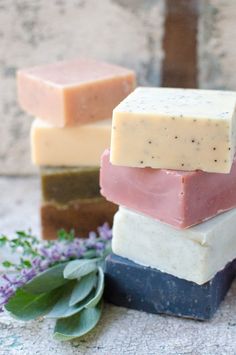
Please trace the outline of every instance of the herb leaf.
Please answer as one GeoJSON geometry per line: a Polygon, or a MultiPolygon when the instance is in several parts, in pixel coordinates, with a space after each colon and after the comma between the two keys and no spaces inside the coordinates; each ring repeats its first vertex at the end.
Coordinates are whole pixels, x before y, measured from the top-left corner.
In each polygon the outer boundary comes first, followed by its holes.
{"type": "Polygon", "coordinates": [[[1,235],[0,238],[0,247],[5,246],[8,241],[8,240],[7,236],[3,235],[1,235]]]}
{"type": "Polygon", "coordinates": [[[86,306],[87,309],[94,307],[98,304],[102,297],[104,289],[104,273],[101,267],[99,267],[98,270],[98,282],[96,292],[94,297],[86,306]]]}
{"type": "Polygon", "coordinates": [[[73,229],[69,232],[65,231],[64,229],[60,229],[57,233],[58,239],[61,241],[73,241],[75,237],[75,233],[73,229]]]}
{"type": "Polygon", "coordinates": [[[35,295],[31,294],[20,288],[16,292],[10,299],[6,305],[5,304],[5,309],[10,312],[12,316],[20,320],[27,321],[35,319],[46,314],[60,297],[62,291],[59,289],[52,291],[52,292],[35,295]]]}
{"type": "Polygon", "coordinates": [[[69,300],[71,295],[71,291],[74,285],[70,286],[64,293],[58,301],[47,315],[46,318],[56,318],[58,319],[70,317],[75,314],[79,312],[86,307],[86,306],[94,297],[94,291],[93,291],[83,300],[75,305],[71,307],[69,307],[69,300]]]}
{"type": "Polygon", "coordinates": [[[9,268],[15,265],[11,262],[6,260],[6,262],[5,260],[2,264],[5,268],[9,268]]]}
{"type": "Polygon", "coordinates": [[[31,293],[35,294],[39,294],[47,292],[49,292],[63,285],[68,282],[63,276],[63,270],[64,270],[67,263],[61,263],[59,264],[54,266],[40,273],[36,276],[30,281],[23,286],[24,290],[31,293]]]}
{"type": "Polygon", "coordinates": [[[101,303],[96,307],[88,309],[84,309],[79,313],[74,315],[68,318],[62,319],[57,320],[56,325],[54,331],[54,338],[63,341],[68,341],[80,337],[84,335],[93,329],[97,324],[101,316],[101,303]]]}
{"type": "Polygon", "coordinates": [[[82,277],[75,285],[72,291],[71,296],[69,301],[69,305],[70,307],[83,300],[91,291],[95,285],[97,279],[96,272],[91,272],[91,273],[82,277]]]}
{"type": "Polygon", "coordinates": [[[96,260],[97,261],[101,259],[99,258],[95,258],[97,259],[82,259],[74,260],[68,263],[64,270],[64,278],[69,279],[77,279],[90,273],[96,270],[97,268],[96,260]]]}

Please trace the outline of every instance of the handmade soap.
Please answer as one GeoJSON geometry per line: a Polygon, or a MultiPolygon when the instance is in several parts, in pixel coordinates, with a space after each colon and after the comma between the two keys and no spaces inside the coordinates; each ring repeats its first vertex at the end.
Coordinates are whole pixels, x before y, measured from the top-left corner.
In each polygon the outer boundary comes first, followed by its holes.
{"type": "Polygon", "coordinates": [[[235,152],[236,136],[236,116],[235,112],[236,92],[203,90],[159,88],[138,88],[116,107],[113,112],[113,124],[111,144],[111,164],[132,167],[145,167],[184,170],[194,170],[198,169],[209,172],[229,173],[235,152]]]}
{"type": "Polygon", "coordinates": [[[185,228],[199,223],[222,212],[230,209],[236,206],[236,159],[234,159],[230,174],[224,174],[210,173],[199,171],[188,172],[162,169],[140,168],[131,168],[112,165],[109,160],[109,150],[106,150],[102,157],[100,174],[101,194],[108,200],[127,207],[179,228],[185,228]]]}
{"type": "Polygon", "coordinates": [[[71,201],[81,199],[85,199],[92,198],[100,196],[99,187],[99,167],[70,167],[66,168],[54,167],[43,167],[40,169],[41,181],[41,185],[42,197],[43,201],[48,202],[55,202],[59,204],[65,204],[71,201]]]}
{"type": "Polygon", "coordinates": [[[129,259],[142,265],[149,266],[183,279],[194,282],[198,284],[203,284],[208,281],[229,262],[236,258],[236,209],[226,212],[196,226],[183,230],[179,230],[139,213],[135,212],[121,206],[114,218],[112,248],[113,252],[118,255],[129,259]]]}
{"type": "Polygon", "coordinates": [[[67,61],[22,70],[18,71],[18,97],[21,107],[29,113],[46,120],[56,126],[60,127],[87,123],[111,117],[113,108],[133,90],[135,86],[135,75],[133,71],[114,65],[93,60],[83,59],[67,61]]]}
{"type": "Polygon", "coordinates": [[[56,239],[57,237],[58,230],[63,229],[67,231],[74,230],[79,237],[87,237],[90,231],[96,231],[97,227],[102,225],[103,223],[108,222],[111,227],[112,225],[114,213],[117,211],[117,206],[109,202],[102,198],[92,199],[74,201],[64,206],[59,205],[52,203],[43,203],[41,206],[41,221],[42,237],[45,239],[56,239]]]}
{"type": "Polygon", "coordinates": [[[107,300],[115,305],[134,309],[151,313],[162,313],[177,316],[191,318],[201,320],[208,320],[213,316],[220,303],[224,298],[236,274],[236,261],[229,263],[223,270],[219,272],[209,281],[203,285],[201,285],[178,278],[163,272],[139,265],[133,262],[112,254],[106,258],[105,273],[106,277],[105,288],[105,296],[107,300]]]}
{"type": "Polygon", "coordinates": [[[36,119],[33,123],[31,129],[31,139],[32,159],[34,164],[42,166],[42,165],[49,166],[100,166],[100,158],[103,151],[110,146],[111,123],[110,119],[97,122],[81,126],[58,128],[39,119],[36,119]]]}

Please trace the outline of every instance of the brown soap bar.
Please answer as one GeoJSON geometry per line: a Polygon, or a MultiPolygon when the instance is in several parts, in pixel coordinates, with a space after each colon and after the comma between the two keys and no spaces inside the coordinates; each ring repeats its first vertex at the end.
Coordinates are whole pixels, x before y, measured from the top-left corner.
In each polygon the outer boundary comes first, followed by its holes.
{"type": "Polygon", "coordinates": [[[41,205],[41,217],[42,237],[47,240],[56,239],[58,230],[64,229],[68,232],[73,229],[78,237],[87,237],[90,231],[96,231],[97,227],[103,225],[103,223],[108,222],[111,227],[113,222],[113,217],[119,206],[107,201],[103,198],[99,198],[97,199],[92,199],[85,201],[77,201],[72,203],[65,207],[61,207],[51,203],[45,203],[41,205]]]}
{"type": "Polygon", "coordinates": [[[76,167],[68,168],[58,167],[52,168],[48,167],[44,167],[40,169],[41,179],[41,183],[42,197],[44,202],[54,202],[58,204],[65,204],[74,200],[95,198],[100,197],[99,176],[99,167],[76,167]]]}
{"type": "Polygon", "coordinates": [[[112,116],[112,110],[135,88],[135,73],[131,70],[118,66],[106,63],[88,59],[78,59],[76,60],[65,61],[47,65],[20,70],[17,75],[19,103],[24,110],[33,115],[41,118],[58,127],[70,126],[88,123],[109,118],[112,116]]]}

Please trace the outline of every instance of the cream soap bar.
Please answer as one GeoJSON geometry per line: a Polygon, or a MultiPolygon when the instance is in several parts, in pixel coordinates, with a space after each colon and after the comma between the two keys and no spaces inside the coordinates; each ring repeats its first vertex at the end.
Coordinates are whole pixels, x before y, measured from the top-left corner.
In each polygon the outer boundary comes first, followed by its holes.
{"type": "Polygon", "coordinates": [[[101,121],[94,123],[81,126],[58,128],[60,127],[55,127],[37,118],[33,123],[31,129],[31,138],[32,160],[34,164],[41,166],[99,166],[102,152],[110,145],[111,125],[111,119],[101,121]]]}
{"type": "Polygon", "coordinates": [[[199,225],[185,230],[178,230],[163,223],[141,214],[122,207],[121,206],[114,219],[113,230],[112,250],[115,254],[129,259],[139,264],[151,267],[172,275],[201,285],[213,278],[216,273],[224,268],[227,263],[236,258],[236,209],[229,211],[199,225]]]}
{"type": "Polygon", "coordinates": [[[199,169],[208,172],[229,173],[235,152],[236,136],[236,116],[235,112],[236,92],[189,89],[153,88],[138,88],[116,107],[113,112],[113,124],[111,146],[111,164],[132,167],[145,167],[181,170],[195,170],[199,169]]]}
{"type": "Polygon", "coordinates": [[[19,102],[22,108],[29,113],[37,117],[40,117],[58,127],[67,126],[78,125],[105,119],[111,117],[113,108],[129,94],[135,88],[135,75],[133,71],[122,67],[89,59],[78,59],[74,60],[66,61],[20,70],[18,73],[18,96],[19,102]]]}

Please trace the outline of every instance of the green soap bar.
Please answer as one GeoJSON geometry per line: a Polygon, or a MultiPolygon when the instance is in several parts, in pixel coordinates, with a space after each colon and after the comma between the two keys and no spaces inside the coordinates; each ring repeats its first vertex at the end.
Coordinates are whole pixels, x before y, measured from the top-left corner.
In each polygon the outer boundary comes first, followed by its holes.
{"type": "Polygon", "coordinates": [[[61,204],[65,204],[71,201],[81,199],[85,199],[92,198],[100,196],[99,177],[99,167],[75,167],[69,168],[57,167],[55,168],[43,167],[40,169],[41,175],[41,179],[42,195],[44,202],[55,202],[61,204]]]}

